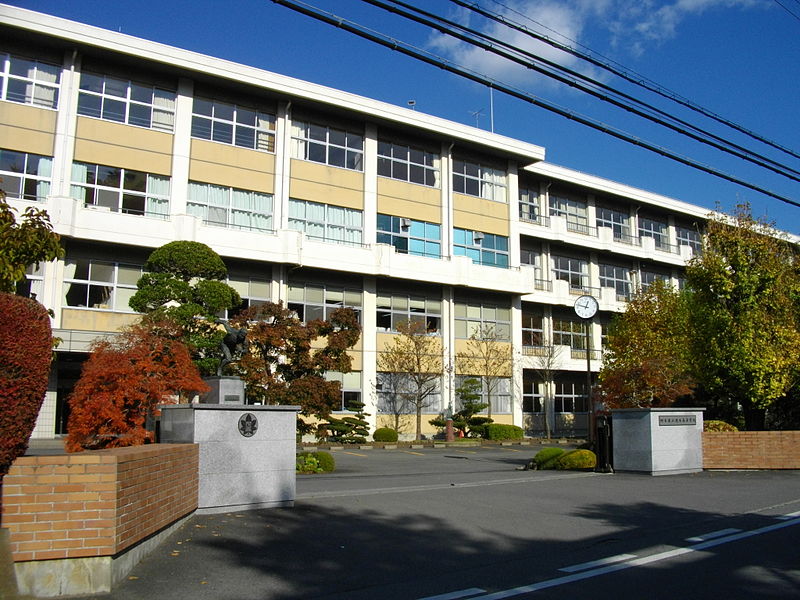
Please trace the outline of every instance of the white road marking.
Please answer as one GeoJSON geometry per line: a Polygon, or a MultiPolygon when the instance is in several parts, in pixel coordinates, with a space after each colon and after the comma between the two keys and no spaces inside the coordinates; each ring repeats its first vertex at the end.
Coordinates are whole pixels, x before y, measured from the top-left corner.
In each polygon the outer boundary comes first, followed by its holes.
{"type": "Polygon", "coordinates": [[[711,532],[698,536],[688,538],[684,541],[693,542],[703,542],[708,540],[717,538],[725,536],[731,534],[740,532],[742,530],[733,528],[730,528],[712,532],[711,532]]]}
{"type": "Polygon", "coordinates": [[[559,571],[563,572],[572,573],[582,571],[593,568],[616,563],[636,558],[636,555],[628,554],[621,554],[619,555],[613,556],[597,560],[576,565],[574,565],[558,569],[559,571]]]}
{"type": "Polygon", "coordinates": [[[480,588],[472,588],[434,596],[430,596],[423,598],[418,599],[420,600],[456,600],[485,593],[485,590],[480,588]]]}
{"type": "Polygon", "coordinates": [[[800,511],[796,511],[796,512],[786,514],[776,518],[784,520],[794,519],[792,518],[800,517],[800,511]]]}
{"type": "Polygon", "coordinates": [[[800,525],[800,518],[793,518],[753,530],[741,532],[702,542],[686,548],[678,548],[644,557],[632,559],[618,564],[605,566],[587,571],[540,582],[500,591],[486,595],[473,598],[473,600],[499,600],[558,586],[611,573],[649,564],[700,551],[713,547],[796,525],[800,525]]]}

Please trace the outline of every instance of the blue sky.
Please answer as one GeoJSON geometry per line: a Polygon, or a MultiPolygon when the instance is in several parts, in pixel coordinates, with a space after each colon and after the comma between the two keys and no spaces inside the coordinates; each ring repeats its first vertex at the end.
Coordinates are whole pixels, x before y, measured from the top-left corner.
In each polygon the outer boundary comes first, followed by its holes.
{"type": "MultiPolygon", "coordinates": [[[[724,117],[800,153],[800,0],[619,0],[479,0],[483,7],[508,14],[511,18],[554,37],[560,34],[724,117]]],[[[490,101],[487,89],[314,20],[266,0],[243,0],[224,3],[201,0],[127,0],[121,3],[104,0],[5,0],[11,4],[254,66],[403,106],[413,99],[419,111],[488,129],[490,101]]],[[[514,99],[494,93],[494,131],[546,147],[548,161],[713,209],[718,204],[727,211],[740,202],[749,202],[757,216],[767,215],[781,229],[800,235],[800,209],[673,162],[514,99]]],[[[800,184],[673,134],[550,81],[502,63],[483,52],[472,51],[427,29],[355,0],[307,0],[314,5],[440,55],[554,103],[800,202],[800,184]]],[[[656,104],[800,171],[800,161],[752,141],[611,77],[548,49],[548,56],[656,104]]],[[[465,22],[518,44],[525,39],[494,29],[445,0],[407,0],[423,8],[465,22]]]]}

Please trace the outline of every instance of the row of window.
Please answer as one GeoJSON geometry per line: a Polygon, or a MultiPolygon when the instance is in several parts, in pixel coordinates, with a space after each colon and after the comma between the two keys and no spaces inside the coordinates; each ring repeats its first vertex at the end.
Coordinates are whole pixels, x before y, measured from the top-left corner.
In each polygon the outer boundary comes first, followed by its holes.
{"type": "MultiPolygon", "coordinates": [[[[674,250],[669,241],[669,224],[664,220],[642,216],[638,217],[638,235],[633,235],[630,225],[631,215],[627,212],[599,204],[596,208],[596,216],[594,228],[611,228],[615,241],[631,244],[638,243],[641,238],[647,237],[652,238],[657,249],[668,251],[674,250]]],[[[549,217],[564,217],[568,231],[590,235],[595,233],[589,221],[588,204],[585,200],[552,192],[549,196],[549,217]]],[[[540,215],[538,191],[520,186],[519,198],[519,215],[521,220],[546,226],[550,223],[540,215]]],[[[702,245],[701,234],[696,228],[677,225],[675,229],[678,246],[685,245],[691,247],[695,254],[700,253],[702,245]]]]}

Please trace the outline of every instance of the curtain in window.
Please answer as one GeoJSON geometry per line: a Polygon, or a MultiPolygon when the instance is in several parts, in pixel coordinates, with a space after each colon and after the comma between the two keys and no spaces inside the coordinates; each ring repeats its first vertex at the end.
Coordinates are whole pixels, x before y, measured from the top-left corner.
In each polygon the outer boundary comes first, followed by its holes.
{"type": "Polygon", "coordinates": [[[169,210],[170,178],[153,175],[148,175],[147,180],[147,186],[148,194],[146,204],[145,215],[150,216],[168,216],[169,210]],[[149,194],[157,195],[163,197],[154,197],[149,194]]]}
{"type": "Polygon", "coordinates": [[[84,202],[86,197],[86,191],[83,186],[73,185],[76,183],[86,183],[88,172],[88,165],[80,163],[73,163],[71,177],[73,184],[70,188],[70,194],[72,198],[84,202]]]}
{"type": "MultiPolygon", "coordinates": [[[[52,159],[47,157],[43,157],[39,159],[38,163],[37,176],[50,178],[52,170],[52,159]]],[[[50,191],[50,180],[46,181],[37,181],[36,188],[36,193],[37,199],[46,199],[50,191]]]]}

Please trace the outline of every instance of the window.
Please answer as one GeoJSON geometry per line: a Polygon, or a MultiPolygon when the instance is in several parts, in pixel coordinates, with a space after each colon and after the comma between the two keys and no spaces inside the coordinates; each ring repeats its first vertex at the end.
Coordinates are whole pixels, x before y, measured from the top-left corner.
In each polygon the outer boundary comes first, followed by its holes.
{"type": "Polygon", "coordinates": [[[409,322],[424,324],[427,333],[436,333],[440,331],[441,321],[442,303],[440,298],[432,298],[418,295],[378,293],[377,300],[376,327],[383,331],[397,332],[400,324],[409,322]]]}
{"type": "Polygon", "coordinates": [[[561,381],[557,380],[555,383],[555,390],[554,401],[556,413],[565,413],[588,412],[588,407],[586,389],[586,383],[575,381],[561,381]]]}
{"type": "MultiPolygon", "coordinates": [[[[511,412],[511,379],[502,377],[493,377],[489,382],[486,377],[467,375],[458,375],[455,379],[456,388],[462,387],[464,381],[468,379],[475,379],[481,382],[480,398],[476,400],[482,403],[491,404],[492,414],[506,414],[511,412]]],[[[454,410],[460,410],[462,406],[461,400],[457,398],[454,410]]],[[[489,409],[484,409],[480,414],[487,414],[489,409]]]]}
{"type": "Polygon", "coordinates": [[[188,214],[202,218],[206,224],[248,230],[272,231],[273,195],[229,187],[189,181],[187,208],[188,214]]]}
{"type": "Polygon", "coordinates": [[[541,309],[531,309],[523,307],[522,314],[522,345],[532,347],[540,347],[544,346],[543,315],[541,309]]]}
{"type": "Polygon", "coordinates": [[[670,284],[670,276],[667,274],[651,270],[642,269],[640,272],[641,289],[646,290],[651,284],[657,280],[660,280],[666,284],[670,284]]]}
{"type": "Polygon", "coordinates": [[[137,83],[127,80],[84,72],[81,76],[78,104],[78,114],[91,117],[168,132],[172,132],[174,127],[175,105],[176,93],[149,85],[137,83]]]}
{"type": "Polygon", "coordinates": [[[586,260],[563,256],[551,255],[551,262],[552,272],[555,280],[567,281],[571,291],[583,291],[588,290],[589,277],[588,272],[588,261],[586,260]]]}
{"type": "Polygon", "coordinates": [[[309,122],[300,122],[294,121],[292,125],[292,156],[295,158],[358,171],[363,171],[363,134],[309,122]]]}
{"type": "Polygon", "coordinates": [[[220,315],[221,318],[232,318],[247,308],[263,304],[270,301],[270,292],[271,284],[269,280],[256,278],[228,276],[227,284],[236,290],[239,294],[242,301],[240,305],[227,311],[227,314],[220,315]]]}
{"type": "Polygon", "coordinates": [[[72,169],[72,177],[71,196],[87,205],[105,207],[114,212],[162,218],[167,218],[169,214],[170,179],[168,177],[115,167],[74,162],[72,169]]]}
{"type": "Polygon", "coordinates": [[[553,318],[553,344],[568,346],[573,349],[582,350],[586,350],[586,322],[563,318],[553,318]]]}
{"type": "Polygon", "coordinates": [[[639,234],[641,238],[650,237],[654,239],[656,248],[659,249],[669,250],[668,226],[666,222],[644,217],[639,217],[639,234]]]}
{"type": "Polygon", "coordinates": [[[522,413],[543,413],[545,395],[544,392],[545,385],[537,376],[533,370],[525,369],[523,372],[522,406],[522,413]]]}
{"type": "Polygon", "coordinates": [[[598,206],[596,210],[596,223],[598,228],[603,227],[611,228],[613,233],[613,239],[625,243],[630,243],[632,239],[629,224],[629,216],[627,213],[607,207],[598,206]]]}
{"type": "Polygon", "coordinates": [[[362,299],[362,290],[333,286],[323,284],[301,283],[290,283],[288,291],[288,308],[296,313],[301,321],[306,323],[313,320],[327,320],[335,310],[346,307],[353,308],[357,314],[360,322],[362,299]]]}
{"type": "Polygon", "coordinates": [[[702,234],[696,229],[680,226],[676,226],[676,235],[678,246],[686,245],[692,248],[693,253],[695,256],[701,254],[702,250],[702,234]]]}
{"type": "Polygon", "coordinates": [[[541,225],[548,225],[540,211],[538,190],[524,187],[520,187],[519,192],[519,203],[520,219],[525,222],[535,223],[541,225]]]}
{"type": "Polygon", "coordinates": [[[191,136],[195,138],[204,139],[245,148],[269,152],[275,152],[275,115],[236,105],[202,98],[195,97],[193,103],[193,110],[191,136]]]}
{"type": "Polygon", "coordinates": [[[129,300],[137,291],[136,285],[142,273],[141,267],[137,265],[78,258],[69,258],[65,261],[64,290],[63,307],[79,307],[111,310],[121,312],[133,312],[128,305],[129,300]]]}
{"type": "Polygon", "coordinates": [[[468,339],[473,335],[478,335],[490,328],[494,331],[496,338],[501,341],[509,341],[511,329],[511,308],[488,304],[455,302],[455,337],[461,339],[468,339]]]}
{"type": "MultiPolygon", "coordinates": [[[[378,414],[413,414],[417,411],[412,399],[415,399],[418,391],[407,375],[400,373],[378,372],[376,386],[378,401],[378,414]]],[[[422,401],[422,414],[439,414],[442,410],[441,383],[439,379],[424,383],[423,391],[429,391],[422,401]]]]}
{"type": "Polygon", "coordinates": [[[52,158],[39,155],[0,149],[0,188],[5,192],[7,197],[35,201],[44,201],[50,192],[50,181],[52,166],[52,158]]]}
{"type": "Polygon", "coordinates": [[[613,288],[616,293],[616,299],[620,301],[626,301],[630,299],[630,268],[621,266],[599,263],[600,283],[600,287],[613,288]]]}
{"type": "Polygon", "coordinates": [[[434,187],[439,187],[439,158],[438,154],[424,150],[418,147],[403,145],[379,139],[378,144],[378,175],[398,180],[434,187]]]}
{"type": "Polygon", "coordinates": [[[360,245],[362,241],[362,212],[359,210],[309,201],[289,199],[289,228],[303,232],[310,238],[331,242],[360,245]]]}
{"type": "Polygon", "coordinates": [[[393,245],[397,252],[439,258],[441,255],[441,228],[439,224],[425,222],[407,218],[381,214],[377,215],[377,242],[393,245]]]}
{"type": "Polygon", "coordinates": [[[17,282],[15,291],[16,295],[32,298],[41,302],[43,298],[44,284],[44,269],[45,263],[41,262],[38,266],[34,264],[28,266],[25,271],[25,279],[17,282]]]}
{"type": "Polygon", "coordinates": [[[325,380],[330,381],[339,381],[341,388],[341,403],[332,409],[335,411],[357,412],[362,401],[361,386],[362,376],[361,372],[354,372],[344,373],[332,371],[327,371],[324,376],[325,380]]]}
{"type": "Polygon", "coordinates": [[[508,237],[483,232],[453,228],[454,241],[453,255],[468,256],[476,264],[505,268],[509,267],[508,242],[508,237]]]}
{"type": "Polygon", "coordinates": [[[549,212],[551,217],[556,216],[565,218],[568,230],[579,233],[588,234],[591,232],[588,220],[588,210],[587,203],[584,201],[551,193],[549,197],[549,212]]]}
{"type": "Polygon", "coordinates": [[[506,171],[477,163],[453,159],[453,186],[454,192],[500,202],[506,202],[506,171]]]}
{"type": "Polygon", "coordinates": [[[61,69],[59,66],[17,56],[0,54],[0,99],[47,108],[56,109],[58,105],[61,69]]]}

